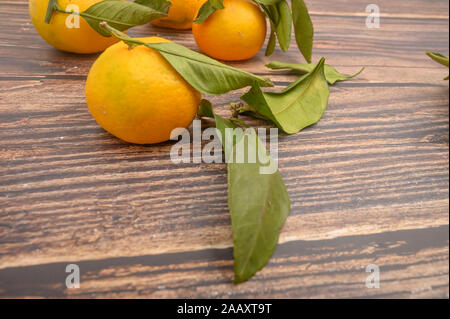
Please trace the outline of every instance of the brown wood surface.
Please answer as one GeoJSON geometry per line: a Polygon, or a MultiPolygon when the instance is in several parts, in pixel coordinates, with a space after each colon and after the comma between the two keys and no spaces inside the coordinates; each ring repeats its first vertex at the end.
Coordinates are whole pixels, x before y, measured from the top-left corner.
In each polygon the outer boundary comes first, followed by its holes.
{"type": "MultiPolygon", "coordinates": [[[[151,146],[130,145],[111,136],[100,128],[88,112],[84,96],[84,86],[87,73],[97,55],[82,56],[60,52],[50,47],[38,35],[29,21],[26,0],[0,0],[0,297],[34,297],[253,298],[257,297],[318,298],[375,297],[428,298],[449,296],[449,83],[442,80],[449,71],[423,55],[427,49],[448,54],[448,0],[377,0],[382,13],[380,30],[365,28],[367,1],[308,1],[316,30],[314,61],[324,55],[329,63],[348,74],[366,66],[365,72],[355,79],[332,87],[328,110],[320,123],[296,135],[279,137],[280,168],[292,200],[292,211],[282,232],[279,246],[267,267],[247,283],[233,286],[231,227],[227,204],[226,171],[224,165],[194,164],[173,165],[169,157],[170,143],[151,146]],[[65,266],[70,263],[79,264],[81,271],[81,289],[65,289],[65,266]],[[365,266],[375,264],[381,268],[381,288],[367,289],[365,266]]],[[[269,59],[260,54],[250,61],[232,64],[249,71],[272,78],[279,88],[296,78],[284,72],[267,70],[263,65],[270,60],[302,61],[296,47],[284,54],[279,51],[269,59]]],[[[191,32],[175,32],[143,25],[130,31],[131,35],[159,35],[196,49],[191,32]]],[[[238,100],[240,92],[212,98],[220,114],[227,115],[226,104],[238,100]]],[[[253,125],[267,125],[253,119],[253,125]]]]}

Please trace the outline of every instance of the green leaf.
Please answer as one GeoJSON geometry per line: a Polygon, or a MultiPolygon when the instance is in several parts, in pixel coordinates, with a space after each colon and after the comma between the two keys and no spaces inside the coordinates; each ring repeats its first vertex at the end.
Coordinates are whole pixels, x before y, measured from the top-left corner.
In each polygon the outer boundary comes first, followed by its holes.
{"type": "Polygon", "coordinates": [[[134,2],[137,4],[143,5],[151,8],[157,11],[168,13],[168,12],[172,5],[170,1],[166,0],[135,0],[134,2]]]}
{"type": "MultiPolygon", "coordinates": [[[[428,52],[425,53],[432,59],[436,62],[447,67],[449,67],[449,58],[439,53],[426,51],[428,52]]],[[[449,79],[448,75],[444,80],[449,80],[449,79]]]]}
{"type": "MultiPolygon", "coordinates": [[[[277,9],[276,4],[268,5],[260,4],[260,6],[266,14],[269,19],[272,23],[274,27],[274,31],[275,30],[275,26],[279,23],[279,13],[277,9]]],[[[278,1],[283,1],[281,0],[280,0],[278,1]]]]}
{"type": "MultiPolygon", "coordinates": [[[[276,61],[273,61],[265,66],[274,70],[287,69],[291,70],[299,74],[306,74],[312,71],[317,65],[312,63],[308,64],[297,64],[280,62],[276,61]]],[[[358,72],[352,75],[345,75],[339,72],[333,67],[325,63],[324,70],[327,81],[331,86],[337,82],[344,81],[355,77],[363,72],[364,68],[363,68],[358,72]]]]}
{"type": "Polygon", "coordinates": [[[288,50],[291,42],[292,24],[292,15],[288,3],[284,0],[276,3],[276,8],[278,12],[279,18],[278,24],[276,26],[276,32],[277,36],[281,49],[285,52],[288,50]]]}
{"type": "Polygon", "coordinates": [[[266,6],[275,5],[280,2],[284,0],[255,0],[253,1],[259,4],[266,5],[266,6]]]}
{"type": "Polygon", "coordinates": [[[134,39],[110,26],[105,22],[101,22],[100,26],[104,32],[113,35],[127,44],[131,49],[137,45],[143,45],[156,50],[162,55],[187,82],[199,91],[206,94],[216,95],[225,93],[248,86],[256,85],[266,87],[274,86],[270,80],[262,78],[242,70],[226,65],[204,55],[172,42],[162,43],[145,43],[139,40],[134,39]]]}
{"type": "Polygon", "coordinates": [[[183,77],[186,81],[199,91],[206,94],[216,95],[225,93],[248,86],[256,85],[264,87],[269,87],[274,85],[268,79],[262,78],[242,70],[226,65],[204,55],[191,50],[175,43],[159,43],[155,44],[143,44],[158,51],[183,77]]]}
{"type": "Polygon", "coordinates": [[[45,20],[44,20],[46,24],[49,24],[51,20],[53,14],[55,10],[57,4],[57,0],[49,0],[47,9],[46,13],[45,20]]]}
{"type": "Polygon", "coordinates": [[[427,51],[426,53],[430,58],[439,63],[442,65],[449,67],[449,58],[444,56],[445,55],[439,54],[441,53],[431,52],[427,51]]]}
{"type": "Polygon", "coordinates": [[[198,13],[198,15],[194,21],[195,24],[199,24],[202,23],[208,19],[210,15],[214,13],[217,9],[218,10],[224,9],[223,0],[209,0],[203,4],[198,13]]]}
{"type": "Polygon", "coordinates": [[[276,46],[277,38],[279,43],[282,50],[286,52],[289,48],[291,42],[292,24],[292,16],[290,8],[286,0],[254,0],[254,2],[258,3],[265,13],[269,19],[271,27],[271,31],[269,41],[266,50],[266,56],[270,56],[274,51],[276,46]]]}
{"type": "Polygon", "coordinates": [[[270,120],[287,134],[294,134],[309,126],[318,122],[324,113],[328,103],[329,93],[328,84],[325,77],[324,66],[324,59],[322,58],[315,68],[309,73],[301,77],[286,88],[280,92],[263,92],[259,86],[253,86],[251,90],[242,96],[242,99],[263,116],[270,120]]]}
{"type": "Polygon", "coordinates": [[[117,0],[107,0],[97,3],[88,8],[86,11],[80,13],[81,16],[88,22],[91,27],[104,36],[109,36],[109,33],[99,27],[99,23],[104,21],[114,28],[121,31],[125,30],[138,25],[142,25],[161,17],[167,16],[167,11],[158,11],[146,5],[142,5],[137,3],[117,0]]]}
{"type": "Polygon", "coordinates": [[[303,0],[292,0],[292,13],[293,19],[294,29],[297,45],[299,49],[308,63],[311,63],[313,45],[314,31],[313,25],[306,5],[303,0]]]}
{"type": "Polygon", "coordinates": [[[273,23],[271,22],[270,21],[271,27],[271,29],[268,43],[266,48],[265,55],[265,56],[269,56],[272,55],[275,49],[276,45],[276,35],[274,29],[273,23]]]}
{"type": "Polygon", "coordinates": [[[265,266],[271,257],[278,243],[280,232],[290,211],[290,200],[287,190],[280,173],[276,168],[272,174],[261,174],[261,168],[274,161],[252,127],[244,131],[236,130],[237,126],[231,121],[214,114],[211,105],[208,101],[203,101],[200,107],[199,115],[214,118],[216,122],[216,127],[222,138],[226,157],[230,159],[230,154],[227,154],[227,143],[233,144],[229,153],[235,153],[239,146],[247,153],[259,154],[254,164],[247,159],[241,163],[234,162],[227,164],[228,176],[228,201],[232,222],[235,283],[241,283],[251,278],[254,274],[265,266]],[[236,141],[227,141],[226,129],[232,129],[236,134],[236,141]]]}

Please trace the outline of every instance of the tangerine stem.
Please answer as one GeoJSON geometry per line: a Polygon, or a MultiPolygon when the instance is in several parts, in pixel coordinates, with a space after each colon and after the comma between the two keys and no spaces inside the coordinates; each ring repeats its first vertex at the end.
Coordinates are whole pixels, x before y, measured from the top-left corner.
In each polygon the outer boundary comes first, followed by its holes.
{"type": "Polygon", "coordinates": [[[130,50],[137,46],[138,45],[144,45],[145,43],[141,41],[134,39],[130,37],[124,33],[110,26],[107,22],[104,21],[99,23],[99,26],[104,30],[108,32],[113,36],[127,44],[130,50]]]}

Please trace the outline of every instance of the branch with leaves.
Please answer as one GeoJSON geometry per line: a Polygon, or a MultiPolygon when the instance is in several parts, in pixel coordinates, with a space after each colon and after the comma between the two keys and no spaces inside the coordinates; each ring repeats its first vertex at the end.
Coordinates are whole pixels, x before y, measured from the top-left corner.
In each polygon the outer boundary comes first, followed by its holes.
{"type": "Polygon", "coordinates": [[[49,0],[45,22],[50,24],[54,11],[69,14],[77,14],[83,18],[92,28],[102,35],[106,37],[111,35],[98,25],[104,21],[117,30],[123,31],[136,26],[145,24],[157,19],[167,16],[171,5],[170,1],[166,0],[136,0],[132,2],[117,0],[105,0],[97,3],[91,6],[83,12],[79,12],[67,11],[59,5],[57,0],[49,0]]]}

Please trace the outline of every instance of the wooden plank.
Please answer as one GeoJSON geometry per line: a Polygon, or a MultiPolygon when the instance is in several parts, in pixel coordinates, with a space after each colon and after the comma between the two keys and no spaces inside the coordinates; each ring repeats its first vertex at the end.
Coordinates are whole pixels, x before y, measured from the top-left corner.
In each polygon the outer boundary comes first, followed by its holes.
{"type": "MultiPolygon", "coordinates": [[[[173,165],[169,159],[170,142],[148,147],[129,145],[114,138],[102,130],[89,115],[84,98],[84,80],[97,55],[82,56],[55,51],[39,38],[29,21],[26,1],[0,1],[0,137],[0,297],[192,297],[225,298],[284,297],[288,298],[397,297],[448,297],[448,225],[449,193],[448,83],[440,80],[449,72],[425,57],[424,51],[431,50],[448,54],[448,1],[440,1],[377,1],[382,11],[382,28],[375,30],[365,28],[365,3],[357,0],[316,2],[310,4],[317,33],[314,60],[326,55],[329,62],[344,72],[351,73],[366,65],[366,71],[356,79],[332,87],[329,107],[322,122],[296,135],[279,137],[279,165],[293,203],[292,211],[281,236],[280,245],[269,265],[248,283],[232,286],[231,230],[227,205],[225,165],[193,164],[173,165]],[[65,290],[65,267],[69,263],[79,263],[82,274],[82,289],[65,290]],[[381,289],[367,289],[365,267],[372,263],[380,265],[381,289]]],[[[280,89],[296,78],[285,71],[269,71],[262,66],[270,60],[299,61],[298,53],[293,46],[286,55],[278,51],[269,59],[261,53],[253,60],[234,65],[258,74],[271,77],[280,89]]],[[[175,32],[143,25],[131,31],[136,36],[159,35],[196,49],[190,32],[175,32]]],[[[228,115],[227,104],[238,100],[242,90],[224,96],[211,98],[221,115],[228,115]]],[[[264,122],[248,119],[252,125],[267,126],[264,122]]]]}
{"type": "Polygon", "coordinates": [[[100,296],[110,298],[128,297],[141,298],[177,298],[181,296],[188,298],[293,298],[400,297],[446,297],[448,293],[448,258],[444,257],[448,250],[448,226],[434,228],[387,232],[374,235],[344,236],[338,239],[311,241],[297,241],[280,245],[274,259],[263,273],[252,280],[236,287],[229,284],[233,276],[232,272],[231,249],[213,249],[166,254],[84,261],[77,262],[83,274],[81,289],[66,289],[64,285],[65,279],[64,269],[67,263],[54,263],[4,269],[0,270],[0,294],[7,293],[10,297],[27,296],[72,297],[83,298],[100,296]],[[381,289],[367,289],[365,285],[366,275],[365,266],[374,263],[381,264],[381,289]]]}

